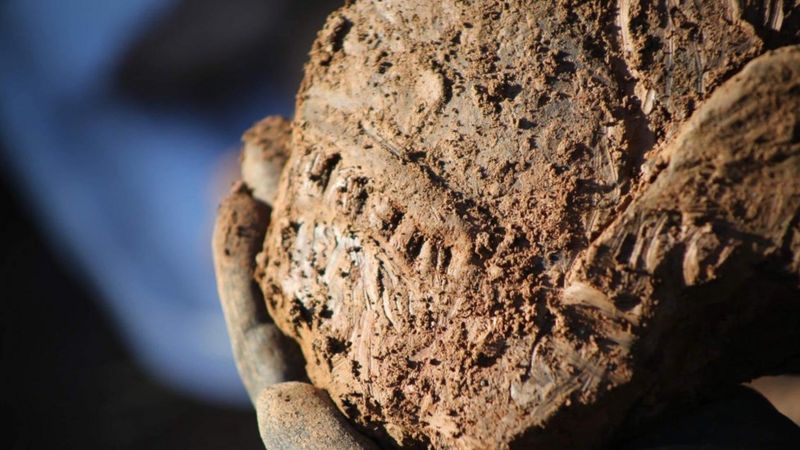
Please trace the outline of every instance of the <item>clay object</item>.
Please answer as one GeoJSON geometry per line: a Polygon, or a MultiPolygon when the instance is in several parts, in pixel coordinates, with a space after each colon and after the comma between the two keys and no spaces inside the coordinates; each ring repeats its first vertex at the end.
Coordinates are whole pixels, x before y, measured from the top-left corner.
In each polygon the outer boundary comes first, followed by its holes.
{"type": "Polygon", "coordinates": [[[797,275],[800,267],[800,132],[800,54],[797,47],[770,52],[768,48],[797,42],[797,32],[782,27],[798,17],[797,6],[780,3],[780,14],[758,2],[678,2],[454,1],[352,1],[331,16],[315,42],[297,99],[296,115],[286,136],[291,152],[283,172],[256,274],[275,325],[300,343],[310,381],[328,392],[339,409],[354,423],[386,445],[444,448],[573,448],[602,443],[626,424],[645,420],[667,405],[724,382],[736,383],[796,353],[800,316],[797,275]]]}

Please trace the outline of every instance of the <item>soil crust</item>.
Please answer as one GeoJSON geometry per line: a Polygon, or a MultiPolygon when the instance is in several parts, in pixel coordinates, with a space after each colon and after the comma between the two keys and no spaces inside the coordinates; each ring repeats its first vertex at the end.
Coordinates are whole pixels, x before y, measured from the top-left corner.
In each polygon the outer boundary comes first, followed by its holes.
{"type": "Polygon", "coordinates": [[[606,441],[621,424],[645,420],[676,399],[690,400],[720,379],[737,383],[781,361],[800,336],[800,307],[797,275],[800,271],[800,49],[770,50],[798,42],[798,7],[780,1],[780,15],[758,2],[705,1],[701,2],[593,1],[352,1],[329,17],[313,46],[291,126],[271,124],[269,133],[283,132],[292,151],[281,176],[257,276],[273,319],[303,350],[309,376],[354,423],[385,444],[442,448],[575,448],[606,441]]]}

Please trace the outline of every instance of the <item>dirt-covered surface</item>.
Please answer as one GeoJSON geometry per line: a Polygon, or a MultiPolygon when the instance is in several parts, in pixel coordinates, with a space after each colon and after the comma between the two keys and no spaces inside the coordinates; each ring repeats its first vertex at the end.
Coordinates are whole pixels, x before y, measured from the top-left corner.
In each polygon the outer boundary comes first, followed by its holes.
{"type": "Polygon", "coordinates": [[[353,1],[329,17],[312,50],[291,128],[272,124],[290,140],[291,154],[283,172],[257,274],[275,324],[301,344],[311,381],[328,392],[344,414],[385,444],[444,448],[573,447],[602,440],[624,420],[656,412],[667,398],[701,388],[725,369],[729,379],[746,377],[786,353],[785,337],[798,325],[796,275],[799,271],[800,145],[800,57],[797,50],[775,53],[719,89],[753,59],[772,48],[798,41],[799,7],[780,1],[772,8],[736,1],[679,2],[459,1],[353,1]],[[767,341],[772,351],[756,351],[767,341]]]}

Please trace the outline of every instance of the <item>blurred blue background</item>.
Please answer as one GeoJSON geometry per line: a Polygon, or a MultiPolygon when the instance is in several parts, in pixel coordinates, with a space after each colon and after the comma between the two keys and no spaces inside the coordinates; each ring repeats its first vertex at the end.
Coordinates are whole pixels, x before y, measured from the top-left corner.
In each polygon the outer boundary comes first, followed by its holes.
{"type": "MultiPolygon", "coordinates": [[[[302,65],[316,31],[339,2],[315,0],[5,0],[0,3],[0,169],[11,200],[52,253],[58,267],[85,284],[102,317],[136,363],[159,384],[200,401],[247,406],[245,395],[234,367],[214,283],[210,251],[212,222],[218,201],[236,176],[239,138],[252,123],[269,114],[290,115],[302,65]]],[[[52,285],[47,296],[62,306],[74,300],[70,291],[52,285]]],[[[11,295],[7,290],[4,301],[28,302],[26,295],[11,295]]],[[[46,273],[34,283],[51,284],[57,279],[46,273]]],[[[5,221],[13,209],[5,205],[5,221]]],[[[6,265],[15,265],[7,253],[6,265]]]]}

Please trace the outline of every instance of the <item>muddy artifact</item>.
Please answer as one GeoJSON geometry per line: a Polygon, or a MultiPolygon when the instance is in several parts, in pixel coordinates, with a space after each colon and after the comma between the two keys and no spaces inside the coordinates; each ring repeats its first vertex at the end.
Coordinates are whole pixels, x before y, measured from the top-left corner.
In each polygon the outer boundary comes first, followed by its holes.
{"type": "MultiPolygon", "coordinates": [[[[285,334],[298,343],[309,381],[329,394],[336,409],[328,404],[332,433],[360,438],[356,429],[384,447],[572,449],[598,445],[669,408],[775,369],[800,350],[800,8],[795,1],[463,1],[357,0],[332,13],[312,48],[292,121],[268,118],[245,135],[243,183],[224,206],[217,227],[215,250],[224,304],[234,297],[249,304],[252,311],[228,320],[235,327],[247,320],[270,331],[260,344],[274,366],[240,357],[240,368],[254,399],[272,383],[303,378],[288,375],[294,344],[273,344],[285,334]],[[245,281],[225,285],[226,273],[235,273],[245,281]],[[256,278],[271,320],[250,280],[256,278]]],[[[346,445],[372,446],[364,439],[346,445]]]]}

